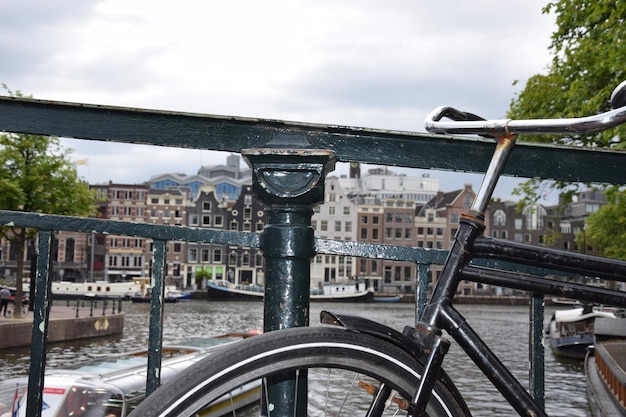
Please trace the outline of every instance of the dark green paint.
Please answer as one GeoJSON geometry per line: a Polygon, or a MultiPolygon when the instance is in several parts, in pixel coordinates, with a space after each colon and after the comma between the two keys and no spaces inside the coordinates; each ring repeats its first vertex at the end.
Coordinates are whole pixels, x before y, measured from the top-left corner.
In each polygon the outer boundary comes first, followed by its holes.
{"type": "MultiPolygon", "coordinates": [[[[47,101],[20,98],[0,97],[0,131],[49,135],[106,141],[147,144],[173,147],[241,152],[245,149],[256,148],[326,149],[335,152],[338,161],[347,162],[353,161],[374,164],[467,172],[485,172],[496,144],[490,140],[398,131],[228,116],[221,116],[47,101]]],[[[626,152],[602,149],[580,148],[523,142],[523,136],[513,151],[504,175],[576,181],[623,184],[626,173],[626,152]]]]}

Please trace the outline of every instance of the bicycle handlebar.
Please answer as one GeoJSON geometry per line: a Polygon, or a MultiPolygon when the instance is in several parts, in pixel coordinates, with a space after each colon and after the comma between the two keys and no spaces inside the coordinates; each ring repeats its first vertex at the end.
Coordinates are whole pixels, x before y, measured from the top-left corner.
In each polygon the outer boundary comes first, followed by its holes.
{"type": "Polygon", "coordinates": [[[424,126],[428,132],[446,134],[474,134],[498,137],[510,134],[566,134],[571,133],[582,134],[599,132],[616,126],[626,122],[626,81],[623,81],[613,92],[611,96],[611,103],[613,110],[593,116],[578,118],[549,119],[516,120],[506,119],[486,120],[471,113],[460,111],[451,107],[443,106],[437,108],[428,115],[424,126]],[[441,121],[442,118],[447,118],[453,121],[441,121]]]}

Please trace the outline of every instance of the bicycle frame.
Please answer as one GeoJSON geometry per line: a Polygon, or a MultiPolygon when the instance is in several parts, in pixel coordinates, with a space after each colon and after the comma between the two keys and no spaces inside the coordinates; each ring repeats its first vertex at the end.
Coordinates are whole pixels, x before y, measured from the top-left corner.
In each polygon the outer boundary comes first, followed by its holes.
{"type": "MultiPolygon", "coordinates": [[[[477,116],[446,107],[437,108],[427,119],[426,126],[429,131],[440,133],[472,133],[497,136],[497,146],[488,169],[471,209],[462,219],[440,276],[434,287],[432,295],[417,326],[421,341],[434,340],[426,335],[436,334],[440,339],[443,329],[453,338],[520,415],[533,416],[547,416],[542,406],[527,391],[453,306],[453,299],[460,281],[465,280],[523,290],[540,295],[566,296],[582,301],[609,304],[626,308],[626,294],[621,292],[564,282],[516,272],[483,267],[470,262],[478,258],[492,258],[571,272],[599,274],[621,281],[626,274],[626,262],[612,260],[531,246],[482,236],[485,228],[484,215],[496,185],[515,143],[515,133],[588,133],[603,130],[626,121],[626,106],[620,102],[621,107],[600,115],[577,119],[533,121],[512,121],[506,120],[486,121],[477,116]],[[452,122],[438,122],[443,116],[457,120],[452,122]]],[[[445,352],[438,343],[432,342],[425,346],[429,354],[424,374],[413,398],[409,416],[420,416],[424,411],[437,373],[440,369],[445,352]]],[[[626,90],[626,83],[622,83],[613,94],[613,98],[623,96],[617,92],[626,90]]]]}

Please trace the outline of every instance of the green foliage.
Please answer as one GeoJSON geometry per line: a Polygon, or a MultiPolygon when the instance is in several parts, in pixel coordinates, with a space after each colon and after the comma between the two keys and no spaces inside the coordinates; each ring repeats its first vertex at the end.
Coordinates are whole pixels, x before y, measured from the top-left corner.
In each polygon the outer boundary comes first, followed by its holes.
{"type": "Polygon", "coordinates": [[[602,255],[611,258],[626,260],[626,190],[620,190],[616,187],[611,187],[606,193],[608,203],[587,218],[585,234],[586,242],[591,245],[596,246],[600,249],[602,255]]]}
{"type": "MultiPolygon", "coordinates": [[[[542,12],[555,14],[557,27],[553,34],[550,49],[553,57],[546,74],[538,74],[530,78],[525,87],[512,101],[508,115],[511,119],[582,117],[608,110],[610,106],[609,100],[613,89],[626,77],[626,2],[615,0],[562,0],[549,2],[542,12]]],[[[539,142],[560,143],[581,146],[608,147],[624,149],[626,144],[619,139],[626,136],[626,126],[621,126],[601,133],[590,135],[573,135],[569,137],[543,136],[524,136],[519,140],[539,142]]],[[[538,188],[539,182],[528,182],[519,189],[519,194],[526,194],[528,202],[537,197],[536,193],[527,193],[531,188],[538,188]]],[[[552,183],[553,188],[561,190],[571,186],[561,183],[552,183]]]]}
{"type": "MultiPolygon", "coordinates": [[[[69,158],[71,151],[61,147],[58,138],[34,135],[6,133],[0,135],[0,209],[53,214],[87,216],[95,213],[94,195],[89,189],[87,184],[79,179],[75,169],[69,158]]],[[[17,250],[16,285],[18,299],[21,295],[26,240],[36,236],[37,232],[18,227],[2,227],[0,231],[0,236],[10,240],[17,250]]],[[[11,96],[23,97],[20,91],[13,92],[3,85],[11,96]]],[[[19,310],[16,310],[16,317],[19,318],[19,310]]]]}

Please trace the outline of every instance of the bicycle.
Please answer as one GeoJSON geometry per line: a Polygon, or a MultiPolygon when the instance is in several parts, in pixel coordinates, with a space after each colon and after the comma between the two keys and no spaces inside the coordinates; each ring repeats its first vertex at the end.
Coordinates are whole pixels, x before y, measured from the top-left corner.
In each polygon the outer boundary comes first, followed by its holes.
{"type": "MultiPolygon", "coordinates": [[[[11,318],[14,316],[15,308],[15,301],[10,301],[7,306],[6,314],[5,317],[7,318],[11,318]]],[[[28,315],[29,311],[29,307],[28,302],[23,302],[21,308],[22,318],[26,318],[28,315]]]]}
{"type": "Polygon", "coordinates": [[[476,134],[496,139],[497,146],[470,211],[463,216],[439,278],[417,325],[405,327],[402,333],[364,318],[322,312],[321,321],[329,326],[290,328],[256,336],[206,358],[160,388],[140,404],[130,416],[182,416],[201,415],[214,400],[227,398],[235,405],[246,384],[259,380],[263,388],[259,415],[327,415],[326,404],[331,397],[340,410],[333,410],[333,415],[345,414],[375,416],[400,414],[410,416],[471,416],[471,412],[451,379],[441,366],[450,342],[443,337],[443,331],[450,335],[521,416],[547,416],[539,401],[535,400],[471,327],[454,305],[454,298],[458,284],[465,280],[522,290],[539,295],[565,296],[582,301],[626,307],[626,293],[508,270],[491,268],[470,262],[480,258],[495,259],[581,274],[597,274],[618,280],[626,276],[626,262],[536,247],[484,236],[484,215],[498,179],[513,148],[517,134],[576,133],[592,133],[626,123],[626,80],[616,88],[611,96],[612,110],[595,116],[572,119],[518,120],[485,120],[473,114],[446,107],[437,108],[427,118],[426,127],[429,132],[451,134],[476,134]],[[322,380],[343,384],[336,388],[317,389],[322,380]]]}

